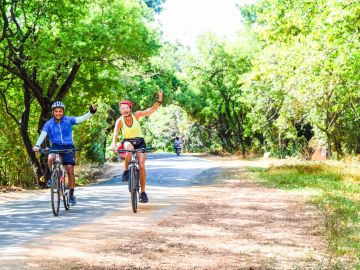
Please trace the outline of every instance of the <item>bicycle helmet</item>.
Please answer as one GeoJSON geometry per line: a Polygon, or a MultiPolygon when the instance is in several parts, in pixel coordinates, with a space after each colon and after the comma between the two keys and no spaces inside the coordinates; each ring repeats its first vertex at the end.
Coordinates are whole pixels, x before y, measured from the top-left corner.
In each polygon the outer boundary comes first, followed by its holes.
{"type": "Polygon", "coordinates": [[[130,108],[131,109],[133,105],[133,103],[128,100],[124,100],[120,102],[119,101],[119,106],[122,104],[127,104],[130,108]]]}
{"type": "Polygon", "coordinates": [[[51,108],[52,110],[56,108],[61,108],[65,109],[65,107],[64,103],[63,103],[60,101],[56,101],[52,104],[51,108]]]}

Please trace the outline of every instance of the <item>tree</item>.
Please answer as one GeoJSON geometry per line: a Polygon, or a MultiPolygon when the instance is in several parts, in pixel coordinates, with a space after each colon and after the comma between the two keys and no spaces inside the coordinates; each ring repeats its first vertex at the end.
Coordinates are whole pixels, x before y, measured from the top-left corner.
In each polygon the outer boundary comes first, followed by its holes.
{"type": "MultiPolygon", "coordinates": [[[[352,133],[353,127],[360,127],[356,114],[359,110],[360,90],[355,86],[359,84],[358,65],[355,60],[359,54],[359,32],[356,26],[359,22],[359,15],[360,6],[358,1],[337,1],[329,0],[307,1],[287,1],[283,0],[271,1],[259,1],[255,8],[255,16],[252,12],[251,18],[256,18],[249,25],[262,44],[263,50],[254,62],[253,77],[248,83],[250,93],[262,89],[261,97],[267,96],[273,106],[262,105],[255,101],[256,108],[262,109],[276,107],[274,117],[279,120],[273,121],[265,120],[268,126],[282,127],[283,131],[277,131],[291,138],[297,132],[295,124],[301,122],[305,125],[311,125],[317,138],[326,142],[329,155],[336,149],[337,155],[342,155],[345,150],[358,149],[359,134],[352,133]]],[[[243,10],[245,14],[250,14],[249,10],[253,12],[254,8],[243,10]]]]}
{"type": "Polygon", "coordinates": [[[1,19],[0,26],[2,30],[0,38],[0,47],[3,52],[0,63],[1,81],[9,83],[1,92],[2,103],[8,113],[21,131],[21,135],[37,177],[42,175],[40,164],[31,149],[32,145],[29,133],[29,120],[32,108],[39,109],[38,131],[43,125],[48,118],[53,100],[60,100],[65,98],[71,90],[98,96],[105,95],[109,91],[113,91],[113,87],[108,88],[110,84],[115,85],[120,83],[116,77],[119,70],[132,63],[136,63],[145,59],[156,53],[159,47],[155,30],[150,28],[146,22],[151,20],[151,13],[139,2],[119,2],[76,0],[22,2],[24,1],[2,1],[0,8],[1,19]],[[83,82],[75,86],[75,79],[83,82]],[[23,108],[21,113],[13,108],[23,108]],[[102,86],[99,82],[108,82],[102,86]]]}
{"type": "Polygon", "coordinates": [[[187,67],[188,80],[190,87],[195,94],[196,105],[194,106],[190,103],[192,108],[188,110],[194,118],[198,120],[200,124],[207,126],[216,131],[221,143],[223,149],[229,152],[234,152],[239,151],[245,156],[247,143],[246,135],[247,115],[248,111],[246,94],[243,90],[243,85],[242,76],[250,70],[251,66],[251,60],[244,47],[238,47],[227,44],[210,33],[201,37],[198,44],[199,56],[194,58],[193,63],[187,67]]]}

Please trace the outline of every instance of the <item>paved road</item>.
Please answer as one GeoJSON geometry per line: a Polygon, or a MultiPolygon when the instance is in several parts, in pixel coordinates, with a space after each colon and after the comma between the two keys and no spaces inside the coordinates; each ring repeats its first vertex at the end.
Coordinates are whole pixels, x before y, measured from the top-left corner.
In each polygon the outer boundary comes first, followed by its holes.
{"type": "MultiPolygon", "coordinates": [[[[120,174],[111,179],[94,185],[77,188],[76,193],[79,203],[68,212],[61,206],[59,217],[53,217],[50,204],[50,194],[46,193],[34,198],[23,199],[0,204],[0,260],[9,256],[14,255],[20,251],[22,246],[27,245],[37,239],[63,232],[71,228],[94,222],[99,219],[110,214],[124,211],[128,214],[132,213],[129,194],[127,190],[127,184],[120,181],[120,174]]],[[[159,217],[162,208],[169,208],[173,201],[179,200],[184,194],[176,193],[177,189],[189,186],[209,184],[221,170],[215,162],[210,161],[186,155],[178,156],[171,154],[148,154],[147,167],[147,190],[151,204],[158,204],[159,211],[153,211],[154,218],[159,217]]],[[[141,215],[141,208],[145,206],[141,204],[138,214],[132,215],[141,215]]],[[[122,164],[119,164],[119,173],[122,169],[122,164]]]]}

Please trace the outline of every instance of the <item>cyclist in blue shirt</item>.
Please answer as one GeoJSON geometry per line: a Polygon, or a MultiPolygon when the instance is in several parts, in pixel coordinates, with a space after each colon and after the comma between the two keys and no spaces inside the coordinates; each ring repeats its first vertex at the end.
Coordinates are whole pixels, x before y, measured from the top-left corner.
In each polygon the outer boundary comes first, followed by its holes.
{"type": "MultiPolygon", "coordinates": [[[[71,117],[64,115],[65,105],[60,101],[56,101],[51,105],[52,110],[53,118],[46,122],[40,135],[33,149],[35,152],[39,151],[40,146],[48,134],[51,144],[50,150],[74,149],[74,146],[72,132],[72,126],[80,123],[88,119],[95,113],[97,109],[95,105],[91,105],[88,113],[82,116],[78,117],[71,117]]],[[[75,160],[75,152],[62,154],[63,165],[66,166],[66,170],[68,175],[69,186],[70,190],[70,196],[69,200],[72,205],[76,205],[76,197],[74,196],[75,178],[74,172],[75,160]]],[[[51,170],[51,165],[55,157],[55,154],[49,154],[48,159],[48,166],[51,170]]]]}

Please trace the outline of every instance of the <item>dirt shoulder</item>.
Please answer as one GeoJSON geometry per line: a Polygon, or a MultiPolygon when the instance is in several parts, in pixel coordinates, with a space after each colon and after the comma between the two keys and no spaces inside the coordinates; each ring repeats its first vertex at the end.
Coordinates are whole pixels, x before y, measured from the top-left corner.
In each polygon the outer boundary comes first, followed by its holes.
{"type": "MultiPolygon", "coordinates": [[[[15,250],[0,261],[0,268],[5,270],[15,269],[78,270],[183,269],[206,269],[210,270],[227,269],[247,270],[284,269],[326,269],[326,246],[322,236],[321,217],[315,208],[307,202],[305,195],[265,187],[247,178],[245,168],[250,166],[267,167],[274,162],[270,160],[255,160],[251,161],[210,157],[214,161],[224,168],[220,174],[212,176],[222,180],[220,183],[208,186],[188,187],[169,189],[172,199],[166,200],[160,195],[153,194],[150,204],[140,205],[139,212],[135,215],[128,209],[113,212],[90,223],[75,227],[63,232],[45,236],[15,250]]],[[[108,179],[120,174],[118,162],[107,166],[95,181],[108,179]]],[[[30,196],[32,192],[48,192],[46,191],[29,191],[27,192],[14,192],[13,199],[30,196]]]]}
{"type": "Polygon", "coordinates": [[[264,187],[246,178],[245,170],[242,166],[234,168],[234,162],[245,162],[232,160],[224,167],[229,167],[216,177],[224,179],[222,183],[215,185],[177,189],[172,202],[152,200],[150,205],[143,206],[144,212],[139,212],[136,218],[128,213],[115,213],[104,221],[96,221],[83,227],[68,231],[67,233],[45,238],[50,247],[32,249],[33,254],[26,260],[25,269],[99,269],[103,270],[118,269],[233,269],[255,270],[276,269],[324,269],[325,245],[321,235],[322,228],[319,224],[321,219],[314,207],[306,202],[304,195],[264,187]],[[158,218],[146,219],[149,213],[170,204],[174,206],[172,210],[158,218]],[[39,256],[43,251],[47,254],[46,258],[39,256]],[[61,264],[66,256],[67,264],[61,264]]]}

